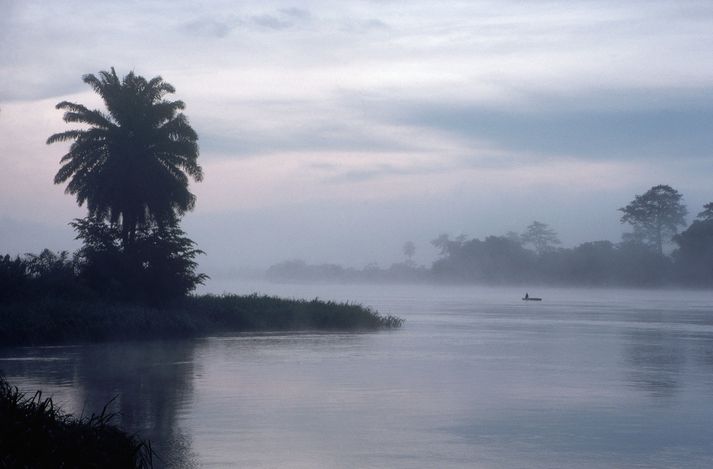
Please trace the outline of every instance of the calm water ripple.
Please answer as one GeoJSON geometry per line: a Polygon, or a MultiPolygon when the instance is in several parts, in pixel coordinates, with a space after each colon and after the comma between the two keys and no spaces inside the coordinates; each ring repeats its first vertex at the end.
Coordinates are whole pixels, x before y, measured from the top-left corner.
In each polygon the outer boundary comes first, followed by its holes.
{"type": "Polygon", "coordinates": [[[402,330],[365,334],[269,334],[206,338],[196,340],[102,344],[81,346],[0,349],[0,369],[24,391],[41,389],[74,414],[98,412],[111,398],[120,424],[152,439],[165,467],[411,468],[416,467],[510,468],[713,467],[713,293],[694,291],[650,291],[541,289],[535,293],[546,300],[538,304],[520,302],[523,292],[512,288],[482,288],[377,286],[226,285],[218,291],[263,292],[299,297],[357,301],[408,320],[402,330]]]}

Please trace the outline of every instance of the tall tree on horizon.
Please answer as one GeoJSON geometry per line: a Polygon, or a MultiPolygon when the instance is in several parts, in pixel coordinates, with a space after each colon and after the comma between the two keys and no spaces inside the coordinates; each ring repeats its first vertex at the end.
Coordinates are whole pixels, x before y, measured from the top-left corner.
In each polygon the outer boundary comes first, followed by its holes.
{"type": "Polygon", "coordinates": [[[630,223],[634,229],[633,237],[654,247],[659,255],[663,256],[663,244],[671,240],[678,232],[678,226],[685,226],[685,217],[688,212],[682,201],[682,196],[678,191],[667,185],[656,185],[641,195],[636,195],[634,200],[625,207],[618,209],[625,214],[620,219],[621,223],[630,223]]]}
{"type": "Polygon", "coordinates": [[[416,250],[415,244],[411,241],[410,240],[405,242],[402,248],[402,251],[406,258],[409,264],[413,263],[413,258],[415,254],[416,250]]]}
{"type": "Polygon", "coordinates": [[[713,221],[713,202],[708,202],[710,203],[707,203],[703,206],[704,210],[698,213],[697,218],[701,220],[702,221],[713,221]]]}
{"type": "Polygon", "coordinates": [[[553,250],[555,246],[561,244],[561,243],[555,231],[546,224],[535,220],[529,225],[524,233],[520,237],[521,242],[525,244],[531,244],[535,249],[538,255],[540,255],[553,250]]]}
{"type": "Polygon", "coordinates": [[[162,226],[175,224],[180,216],[194,207],[196,198],[188,189],[189,177],[197,182],[202,180],[202,170],[197,161],[198,154],[197,135],[182,112],[186,105],[180,100],[171,101],[163,98],[175,92],[175,88],[158,76],[148,80],[131,72],[120,79],[112,66],[111,71],[101,71],[98,75],[88,74],[81,78],[103,99],[107,112],[95,109],[91,110],[80,104],[62,101],[55,108],[65,111],[63,118],[64,122],[84,124],[84,128],[55,133],[47,139],[47,144],[72,141],[70,149],[60,160],[61,166],[54,179],[55,184],[68,182],[65,192],[75,196],[80,206],[86,202],[89,216],[121,227],[121,241],[125,249],[136,240],[137,229],[153,225],[162,226]]]}

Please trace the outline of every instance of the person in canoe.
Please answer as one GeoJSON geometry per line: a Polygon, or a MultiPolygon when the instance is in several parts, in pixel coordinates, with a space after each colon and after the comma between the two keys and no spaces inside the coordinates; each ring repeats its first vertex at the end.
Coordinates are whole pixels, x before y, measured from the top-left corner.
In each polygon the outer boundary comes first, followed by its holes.
{"type": "Polygon", "coordinates": [[[524,299],[527,300],[529,299],[529,293],[526,292],[524,299]]]}

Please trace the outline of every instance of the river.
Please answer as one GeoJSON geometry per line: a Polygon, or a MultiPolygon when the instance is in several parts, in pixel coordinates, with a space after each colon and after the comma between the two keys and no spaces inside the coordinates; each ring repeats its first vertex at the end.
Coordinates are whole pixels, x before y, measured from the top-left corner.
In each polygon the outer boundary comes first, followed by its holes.
{"type": "Polygon", "coordinates": [[[0,348],[0,367],[10,382],[31,393],[40,388],[66,410],[77,414],[97,412],[113,398],[107,409],[117,413],[116,423],[151,439],[162,462],[157,467],[346,468],[542,468],[565,467],[592,468],[713,468],[713,292],[586,289],[531,289],[530,295],[544,297],[542,303],[521,301],[524,291],[512,288],[404,286],[260,285],[216,283],[214,291],[259,292],[295,297],[355,301],[407,319],[401,330],[350,334],[316,333],[232,335],[191,340],[118,343],[36,348],[0,348]]]}

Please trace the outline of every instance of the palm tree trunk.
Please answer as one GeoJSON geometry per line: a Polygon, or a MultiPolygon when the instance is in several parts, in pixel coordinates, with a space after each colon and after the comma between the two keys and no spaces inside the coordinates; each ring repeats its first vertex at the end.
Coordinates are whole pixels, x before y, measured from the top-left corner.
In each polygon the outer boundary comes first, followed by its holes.
{"type": "Polygon", "coordinates": [[[124,219],[122,222],[122,247],[126,250],[130,243],[129,240],[129,235],[128,224],[124,219]]]}
{"type": "Polygon", "coordinates": [[[129,247],[134,244],[135,239],[136,227],[136,222],[135,218],[132,214],[128,213],[122,213],[122,245],[125,250],[129,247]]]}

